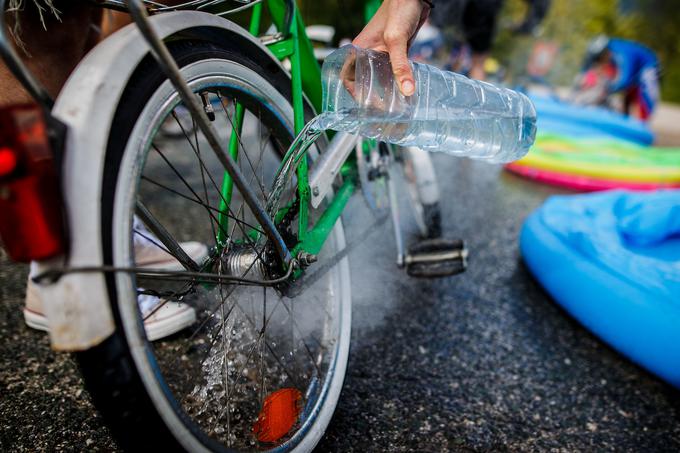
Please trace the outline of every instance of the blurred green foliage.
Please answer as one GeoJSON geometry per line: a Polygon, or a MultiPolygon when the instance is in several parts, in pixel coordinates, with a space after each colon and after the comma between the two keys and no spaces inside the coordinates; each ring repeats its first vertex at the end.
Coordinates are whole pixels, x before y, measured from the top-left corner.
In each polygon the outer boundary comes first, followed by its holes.
{"type": "MultiPolygon", "coordinates": [[[[555,41],[560,47],[560,56],[548,80],[557,85],[570,85],[581,66],[584,52],[590,39],[600,33],[641,42],[656,51],[662,64],[662,100],[680,102],[680,0],[552,0],[551,8],[542,25],[542,33],[539,38],[514,36],[510,30],[511,26],[521,21],[526,10],[525,0],[506,0],[499,22],[498,32],[493,52],[494,57],[509,69],[509,74],[520,75],[525,71],[528,58],[537,39],[555,41]]],[[[364,8],[367,0],[298,0],[306,24],[326,24],[336,27],[336,42],[343,37],[353,38],[362,28],[364,23],[364,8]]]]}
{"type": "Polygon", "coordinates": [[[352,38],[361,31],[365,23],[364,18],[364,11],[367,1],[363,0],[298,0],[301,12],[306,24],[324,24],[334,26],[336,31],[335,37],[336,43],[343,38],[352,38]]]}

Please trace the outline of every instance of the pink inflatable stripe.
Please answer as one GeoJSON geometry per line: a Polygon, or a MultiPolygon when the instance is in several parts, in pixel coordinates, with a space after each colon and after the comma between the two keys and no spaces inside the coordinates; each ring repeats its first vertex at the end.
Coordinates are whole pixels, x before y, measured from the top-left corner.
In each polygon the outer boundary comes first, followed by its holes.
{"type": "Polygon", "coordinates": [[[510,171],[521,176],[543,183],[564,187],[575,190],[584,191],[597,191],[613,189],[648,190],[653,190],[663,188],[680,188],[680,183],[657,183],[639,182],[599,179],[586,176],[562,173],[540,169],[538,169],[523,165],[512,163],[506,165],[505,168],[510,171]]]}

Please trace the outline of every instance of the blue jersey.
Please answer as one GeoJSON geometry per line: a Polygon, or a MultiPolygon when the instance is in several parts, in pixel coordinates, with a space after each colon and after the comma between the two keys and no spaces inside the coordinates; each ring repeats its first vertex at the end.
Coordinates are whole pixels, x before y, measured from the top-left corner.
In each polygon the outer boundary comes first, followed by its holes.
{"type": "Polygon", "coordinates": [[[654,52],[650,49],[640,44],[631,41],[620,39],[610,39],[608,46],[617,68],[617,77],[610,88],[613,92],[643,85],[644,83],[642,79],[651,70],[658,71],[658,60],[654,52]]]}

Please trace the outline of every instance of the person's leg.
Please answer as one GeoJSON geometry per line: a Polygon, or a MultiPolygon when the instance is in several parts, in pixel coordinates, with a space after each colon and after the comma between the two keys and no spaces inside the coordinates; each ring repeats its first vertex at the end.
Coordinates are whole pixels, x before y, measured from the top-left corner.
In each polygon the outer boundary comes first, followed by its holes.
{"type": "Polygon", "coordinates": [[[491,47],[495,32],[496,23],[496,19],[502,5],[502,0],[469,0],[463,12],[463,26],[466,39],[472,51],[471,66],[469,76],[474,79],[484,80],[485,76],[484,65],[491,47]]]}
{"type": "Polygon", "coordinates": [[[471,59],[471,64],[469,73],[469,77],[473,79],[482,80],[486,80],[486,72],[484,68],[486,61],[488,57],[488,53],[473,52],[471,59]]]}
{"type": "Polygon", "coordinates": [[[637,86],[634,86],[627,89],[623,92],[623,102],[622,109],[623,109],[622,113],[628,117],[634,111],[634,107],[638,100],[639,96],[639,90],[637,86]]]}
{"type": "Polygon", "coordinates": [[[101,40],[105,39],[116,31],[132,22],[132,20],[128,13],[111,10],[105,10],[103,13],[101,29],[101,40]]]}
{"type": "MultiPolygon", "coordinates": [[[[25,0],[23,10],[18,12],[5,12],[10,30],[18,30],[18,39],[22,42],[17,48],[17,53],[21,56],[28,68],[53,97],[57,95],[69,75],[88,50],[97,42],[101,10],[86,3],[75,0],[55,2],[60,14],[59,20],[49,11],[43,11],[44,27],[37,8],[32,0],[25,0]],[[15,28],[15,20],[19,20],[19,27],[15,28]]],[[[28,94],[10,72],[4,64],[0,61],[0,106],[33,101],[28,94]]]]}
{"type": "Polygon", "coordinates": [[[656,66],[647,66],[641,70],[639,75],[640,83],[638,102],[639,104],[639,118],[645,121],[649,119],[654,109],[660,98],[660,93],[658,69],[656,66]]]}

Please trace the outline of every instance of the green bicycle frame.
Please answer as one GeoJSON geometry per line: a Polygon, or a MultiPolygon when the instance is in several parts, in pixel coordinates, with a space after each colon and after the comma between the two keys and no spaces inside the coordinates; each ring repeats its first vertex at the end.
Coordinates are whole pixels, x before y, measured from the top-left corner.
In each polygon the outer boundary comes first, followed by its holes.
{"type": "MultiPolygon", "coordinates": [[[[320,112],[322,99],[321,72],[313,52],[313,47],[306,34],[304,23],[296,6],[288,12],[285,0],[267,0],[266,5],[275,27],[286,37],[267,46],[279,60],[289,59],[291,68],[291,89],[294,114],[294,133],[298,135],[305,126],[304,105],[304,95],[316,110],[320,112]],[[286,23],[287,14],[291,14],[289,30],[284,30],[286,23]]],[[[310,229],[309,224],[309,204],[311,196],[308,178],[308,164],[306,159],[301,159],[297,169],[297,194],[299,201],[298,224],[298,242],[291,251],[295,257],[302,251],[317,255],[356,188],[357,175],[355,166],[346,162],[341,171],[344,178],[344,183],[317,221],[310,229]]],[[[228,217],[226,213],[231,202],[233,183],[231,176],[226,172],[223,177],[221,202],[219,209],[217,243],[224,246],[227,239],[225,233],[228,229],[228,217]]],[[[233,122],[233,129],[229,144],[229,152],[233,158],[237,160],[245,108],[237,103],[233,122]]],[[[259,35],[262,19],[263,2],[253,6],[249,28],[249,32],[255,36],[259,35]]]]}

